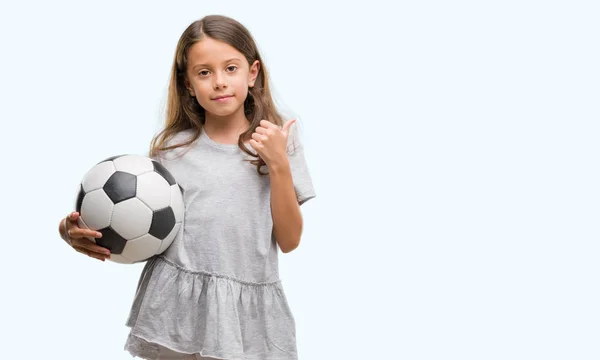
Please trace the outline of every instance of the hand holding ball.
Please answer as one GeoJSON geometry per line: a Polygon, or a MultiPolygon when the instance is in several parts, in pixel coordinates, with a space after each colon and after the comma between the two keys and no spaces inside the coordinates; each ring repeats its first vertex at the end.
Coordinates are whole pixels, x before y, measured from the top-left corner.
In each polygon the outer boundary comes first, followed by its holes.
{"type": "Polygon", "coordinates": [[[182,190],[168,170],[161,164],[147,157],[136,155],[122,155],[109,158],[97,164],[88,171],[82,180],[76,202],[76,210],[80,215],[77,219],[77,223],[80,228],[98,231],[103,235],[99,238],[87,237],[93,242],[111,251],[110,260],[120,263],[134,263],[143,261],[164,251],[172,243],[182,224],[184,209],[182,190]]]}

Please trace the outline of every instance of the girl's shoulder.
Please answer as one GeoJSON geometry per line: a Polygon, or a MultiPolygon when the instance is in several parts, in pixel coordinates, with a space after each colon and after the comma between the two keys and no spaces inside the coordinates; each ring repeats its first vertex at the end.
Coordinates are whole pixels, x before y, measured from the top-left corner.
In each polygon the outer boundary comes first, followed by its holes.
{"type": "Polygon", "coordinates": [[[194,129],[187,129],[178,132],[169,137],[164,140],[163,147],[178,146],[172,149],[164,150],[160,151],[160,154],[156,157],[162,160],[171,160],[183,155],[192,147],[193,147],[197,139],[189,144],[185,145],[188,141],[193,140],[196,133],[194,129]]]}
{"type": "Polygon", "coordinates": [[[196,133],[196,130],[192,129],[188,129],[177,132],[171,138],[166,141],[167,145],[169,146],[181,143],[184,143],[193,138],[196,133]]]}

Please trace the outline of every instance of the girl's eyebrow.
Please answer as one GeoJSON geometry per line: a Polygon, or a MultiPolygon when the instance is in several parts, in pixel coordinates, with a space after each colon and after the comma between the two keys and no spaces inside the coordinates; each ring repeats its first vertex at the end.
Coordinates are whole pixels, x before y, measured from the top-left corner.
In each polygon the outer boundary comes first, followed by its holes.
{"type": "MultiPolygon", "coordinates": [[[[234,61],[242,61],[238,58],[232,58],[223,62],[223,64],[228,63],[234,61]]],[[[194,69],[197,67],[208,67],[211,65],[207,64],[197,64],[193,66],[193,70],[194,69]]]]}

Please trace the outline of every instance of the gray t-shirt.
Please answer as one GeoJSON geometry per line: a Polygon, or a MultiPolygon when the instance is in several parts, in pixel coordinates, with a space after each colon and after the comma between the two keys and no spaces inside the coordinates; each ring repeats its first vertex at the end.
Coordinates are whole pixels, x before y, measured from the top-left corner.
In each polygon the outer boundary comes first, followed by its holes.
{"type": "MultiPolygon", "coordinates": [[[[240,149],[237,144],[221,144],[210,139],[203,131],[200,137],[188,147],[171,150],[158,159],[173,175],[184,191],[185,214],[181,229],[170,247],[161,255],[151,258],[145,265],[127,324],[132,329],[125,347],[132,355],[155,360],[158,354],[158,344],[183,353],[199,353],[203,356],[232,360],[236,359],[255,360],[297,359],[295,321],[288,305],[278,273],[278,247],[274,238],[270,202],[270,177],[258,175],[255,166],[243,159],[254,159],[240,149]]],[[[294,124],[291,129],[287,148],[295,191],[300,205],[316,196],[305,159],[301,142],[294,124]]],[[[176,136],[170,143],[180,143],[191,135],[191,131],[184,131],[176,136]]],[[[248,144],[248,150],[256,151],[248,144]]]]}

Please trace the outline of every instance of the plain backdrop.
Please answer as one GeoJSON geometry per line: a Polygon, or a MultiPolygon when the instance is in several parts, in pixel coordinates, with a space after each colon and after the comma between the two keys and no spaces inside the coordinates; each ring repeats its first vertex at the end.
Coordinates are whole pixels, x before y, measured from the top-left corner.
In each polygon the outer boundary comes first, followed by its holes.
{"type": "Polygon", "coordinates": [[[600,84],[600,6],[594,1],[384,1],[330,2],[202,1],[2,2],[0,9],[0,74],[2,243],[0,317],[3,359],[131,359],[122,349],[129,329],[124,326],[142,267],[102,263],[75,252],[58,237],[58,221],[72,209],[78,184],[85,172],[98,161],[119,153],[146,153],[150,139],[162,124],[169,72],[178,37],[191,22],[211,13],[231,16],[245,24],[256,38],[281,107],[297,118],[317,196],[302,207],[306,227],[299,249],[280,257],[281,278],[297,323],[298,348],[301,360],[350,359],[463,360],[598,359],[600,355],[599,224],[600,84]]]}

